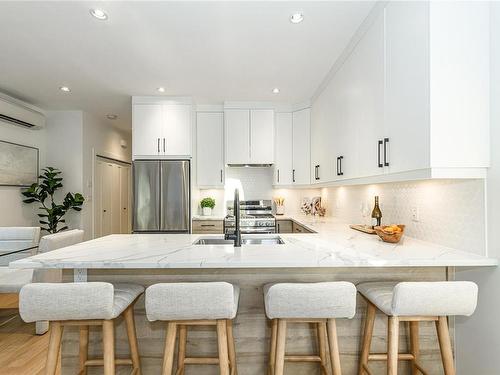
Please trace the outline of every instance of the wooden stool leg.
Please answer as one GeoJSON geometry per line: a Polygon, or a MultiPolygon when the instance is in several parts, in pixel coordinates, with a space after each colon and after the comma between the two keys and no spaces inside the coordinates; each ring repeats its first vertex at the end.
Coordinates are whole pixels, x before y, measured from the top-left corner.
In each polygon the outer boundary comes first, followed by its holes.
{"type": "Polygon", "coordinates": [[[327,332],[325,323],[317,323],[317,329],[318,343],[319,353],[321,360],[320,367],[321,365],[321,374],[324,375],[328,375],[327,366],[327,358],[326,351],[327,353],[326,342],[327,332]]]}
{"type": "Polygon", "coordinates": [[[363,375],[365,372],[364,367],[368,365],[368,359],[369,357],[372,338],[374,325],[376,314],[376,307],[372,304],[368,302],[364,326],[364,331],[363,338],[362,347],[360,355],[360,362],[358,371],[358,375],[363,375]]]}
{"type": "Polygon", "coordinates": [[[436,322],[436,326],[441,353],[442,360],[444,369],[446,375],[455,375],[453,356],[448,326],[447,317],[445,316],[440,316],[436,322]]]}
{"type": "Polygon", "coordinates": [[[104,365],[104,375],[115,375],[115,364],[114,341],[114,320],[104,320],[102,330],[103,328],[103,343],[104,351],[103,349],[104,365]]]}
{"type": "Polygon", "coordinates": [[[176,334],[177,328],[175,322],[168,322],[167,327],[167,332],[166,334],[165,345],[163,362],[163,366],[162,375],[171,375],[172,371],[174,354],[175,348],[176,334]]]}
{"type": "Polygon", "coordinates": [[[327,332],[330,351],[330,361],[332,369],[332,375],[341,375],[341,370],[339,349],[337,336],[336,323],[335,319],[328,319],[327,324],[327,332]]]}
{"type": "Polygon", "coordinates": [[[141,375],[140,360],[136,332],[134,314],[134,305],[130,305],[124,312],[124,317],[126,325],[128,339],[131,356],[132,363],[133,365],[134,375],[141,375]]]}
{"type": "Polygon", "coordinates": [[[285,348],[286,338],[286,327],[287,323],[285,319],[277,319],[278,323],[277,324],[277,336],[276,349],[275,372],[273,375],[283,375],[284,371],[285,348]]]}
{"type": "Polygon", "coordinates": [[[276,351],[277,337],[278,325],[278,321],[277,319],[273,319],[271,323],[272,324],[271,333],[270,348],[270,352],[268,368],[268,375],[274,375],[276,358],[276,351]]]}
{"type": "Polygon", "coordinates": [[[228,348],[228,344],[226,324],[226,320],[217,320],[217,333],[218,339],[219,359],[220,375],[229,375],[229,367],[228,348]]]}
{"type": "Polygon", "coordinates": [[[410,344],[411,354],[413,354],[414,358],[414,360],[412,364],[412,375],[418,375],[420,372],[417,366],[416,367],[417,362],[418,364],[420,351],[419,348],[419,322],[417,321],[411,321],[410,323],[409,321],[410,329],[410,344]]]}
{"type": "Polygon", "coordinates": [[[390,316],[388,322],[388,347],[387,351],[388,353],[388,358],[387,375],[397,375],[398,369],[398,357],[399,335],[399,321],[398,317],[390,316]]]}
{"type": "Polygon", "coordinates": [[[226,330],[227,328],[228,347],[230,366],[231,371],[231,375],[237,375],[237,369],[236,354],[234,337],[233,332],[233,324],[232,320],[227,320],[227,325],[226,330]]]}
{"type": "Polygon", "coordinates": [[[87,369],[85,363],[87,361],[88,357],[89,330],[89,326],[81,326],[80,328],[79,343],[79,375],[86,375],[87,373],[87,369]]]}
{"type": "Polygon", "coordinates": [[[51,322],[50,327],[50,338],[47,358],[45,372],[46,375],[55,375],[58,361],[61,343],[63,328],[60,322],[51,322]]]}
{"type": "Polygon", "coordinates": [[[186,355],[187,335],[187,326],[183,325],[179,325],[179,336],[178,353],[177,366],[177,370],[176,374],[179,375],[184,375],[185,371],[185,359],[186,355]]]}

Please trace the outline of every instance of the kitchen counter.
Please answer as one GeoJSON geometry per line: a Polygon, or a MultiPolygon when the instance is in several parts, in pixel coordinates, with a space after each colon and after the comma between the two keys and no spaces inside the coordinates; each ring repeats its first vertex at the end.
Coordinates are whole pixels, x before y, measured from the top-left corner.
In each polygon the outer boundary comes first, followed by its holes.
{"type": "Polygon", "coordinates": [[[13,262],[9,267],[18,268],[118,269],[127,268],[187,268],[191,269],[210,268],[272,268],[315,267],[429,267],[494,266],[498,264],[497,259],[489,258],[406,237],[398,244],[383,243],[376,235],[369,235],[350,229],[347,224],[332,218],[307,217],[301,218],[287,216],[286,219],[294,220],[317,233],[311,234],[279,234],[285,243],[278,245],[244,245],[240,248],[235,248],[231,245],[192,245],[199,237],[217,237],[222,235],[166,234],[148,234],[112,235],[13,262]]]}
{"type": "Polygon", "coordinates": [[[225,216],[212,215],[208,216],[200,215],[194,215],[192,218],[193,221],[205,221],[207,220],[220,221],[224,220],[225,216]]]}

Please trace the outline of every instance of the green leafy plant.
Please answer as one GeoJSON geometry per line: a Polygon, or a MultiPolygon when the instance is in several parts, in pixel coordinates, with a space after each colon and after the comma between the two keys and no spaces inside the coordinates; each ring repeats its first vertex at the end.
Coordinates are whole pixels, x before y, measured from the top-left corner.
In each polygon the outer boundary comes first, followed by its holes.
{"type": "Polygon", "coordinates": [[[200,203],[201,207],[203,208],[207,207],[213,209],[215,206],[215,199],[214,199],[210,197],[205,197],[207,198],[202,199],[200,203]]]}
{"type": "Polygon", "coordinates": [[[42,229],[50,233],[56,233],[68,229],[63,218],[66,213],[72,209],[76,211],[81,211],[84,201],[84,197],[79,193],[67,193],[61,204],[54,203],[54,195],[57,190],[63,187],[61,173],[61,171],[52,167],[43,168],[43,172],[38,178],[40,181],[31,185],[29,188],[22,192],[22,195],[27,198],[22,201],[29,204],[37,202],[42,205],[38,208],[46,213],[38,214],[40,224],[42,224],[42,229]],[[58,227],[61,222],[65,225],[59,229],[58,227]],[[47,198],[49,198],[49,202],[46,203],[47,198]]]}

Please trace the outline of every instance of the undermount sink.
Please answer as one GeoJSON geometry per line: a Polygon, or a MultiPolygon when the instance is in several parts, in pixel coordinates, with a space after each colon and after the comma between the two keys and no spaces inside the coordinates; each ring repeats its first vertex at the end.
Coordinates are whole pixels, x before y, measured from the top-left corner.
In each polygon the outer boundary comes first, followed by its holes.
{"type": "MultiPolygon", "coordinates": [[[[242,245],[267,245],[284,244],[284,241],[278,236],[255,237],[251,236],[243,236],[241,241],[242,245]]],[[[195,245],[233,245],[234,241],[230,240],[226,240],[222,237],[203,237],[192,243],[195,245]]]]}

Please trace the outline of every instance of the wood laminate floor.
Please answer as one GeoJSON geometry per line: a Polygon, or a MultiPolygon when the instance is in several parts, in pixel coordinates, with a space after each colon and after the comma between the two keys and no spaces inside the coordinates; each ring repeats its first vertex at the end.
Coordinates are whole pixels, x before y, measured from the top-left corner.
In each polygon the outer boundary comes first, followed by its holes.
{"type": "Polygon", "coordinates": [[[49,339],[49,334],[39,336],[35,335],[35,325],[24,323],[18,314],[16,310],[0,310],[0,373],[3,375],[38,375],[44,373],[47,350],[49,339]]]}

